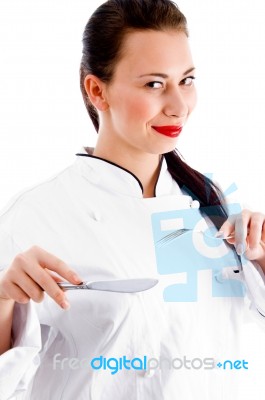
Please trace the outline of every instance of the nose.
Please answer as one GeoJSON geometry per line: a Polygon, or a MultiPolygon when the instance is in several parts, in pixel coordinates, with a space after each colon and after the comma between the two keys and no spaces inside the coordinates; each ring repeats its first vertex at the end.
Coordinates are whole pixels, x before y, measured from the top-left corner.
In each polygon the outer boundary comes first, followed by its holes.
{"type": "Polygon", "coordinates": [[[164,114],[169,117],[173,116],[179,118],[184,118],[188,115],[189,111],[189,108],[187,100],[184,95],[179,88],[175,89],[175,87],[168,95],[167,97],[166,104],[164,108],[164,114]]]}

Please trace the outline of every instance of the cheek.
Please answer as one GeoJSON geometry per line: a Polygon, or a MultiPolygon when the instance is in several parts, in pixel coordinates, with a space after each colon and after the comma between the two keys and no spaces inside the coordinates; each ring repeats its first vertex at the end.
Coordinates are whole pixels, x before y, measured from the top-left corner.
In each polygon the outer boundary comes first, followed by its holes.
{"type": "Polygon", "coordinates": [[[136,123],[143,122],[145,123],[149,121],[154,115],[154,110],[155,106],[154,102],[147,101],[149,100],[145,98],[144,99],[139,96],[140,95],[134,96],[127,96],[127,100],[121,99],[121,106],[123,111],[126,118],[126,119],[134,121],[136,123]]]}
{"type": "Polygon", "coordinates": [[[191,113],[196,106],[197,102],[197,93],[195,89],[193,89],[195,90],[191,93],[189,98],[187,102],[189,110],[189,113],[191,113]]]}

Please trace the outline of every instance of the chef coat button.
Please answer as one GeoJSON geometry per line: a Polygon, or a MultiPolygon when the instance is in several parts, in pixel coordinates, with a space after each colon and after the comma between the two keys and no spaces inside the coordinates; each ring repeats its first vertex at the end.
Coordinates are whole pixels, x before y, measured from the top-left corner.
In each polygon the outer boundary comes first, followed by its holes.
{"type": "Polygon", "coordinates": [[[101,216],[100,212],[96,211],[93,213],[93,216],[94,220],[99,222],[101,220],[101,216]]]}
{"type": "Polygon", "coordinates": [[[144,373],[144,377],[146,378],[150,378],[155,374],[155,370],[153,369],[148,369],[150,370],[146,370],[144,373]]]}
{"type": "Polygon", "coordinates": [[[194,209],[199,209],[200,208],[200,204],[198,200],[193,200],[191,203],[190,207],[194,209]]]}

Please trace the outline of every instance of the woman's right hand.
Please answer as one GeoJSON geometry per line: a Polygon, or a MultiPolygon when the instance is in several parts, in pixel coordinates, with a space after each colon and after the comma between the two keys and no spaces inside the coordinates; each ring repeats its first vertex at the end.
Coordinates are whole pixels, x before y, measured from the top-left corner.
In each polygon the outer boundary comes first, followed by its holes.
{"type": "Polygon", "coordinates": [[[33,246],[28,250],[17,255],[10,266],[0,274],[0,299],[7,300],[11,300],[23,304],[28,303],[30,299],[36,302],[42,302],[45,292],[59,305],[64,309],[68,309],[69,305],[65,293],[57,284],[58,281],[66,280],[74,284],[82,283],[82,279],[61,260],[37,246],[33,246]]]}

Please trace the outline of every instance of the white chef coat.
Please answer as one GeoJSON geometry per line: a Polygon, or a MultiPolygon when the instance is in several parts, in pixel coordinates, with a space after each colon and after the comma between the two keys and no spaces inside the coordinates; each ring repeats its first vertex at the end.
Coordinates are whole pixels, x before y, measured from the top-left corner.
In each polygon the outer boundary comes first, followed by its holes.
{"type": "MultiPolygon", "coordinates": [[[[164,290],[171,284],[186,285],[185,269],[179,273],[162,273],[158,269],[151,218],[158,213],[177,210],[188,210],[196,206],[191,197],[183,194],[169,173],[165,159],[162,164],[154,198],[144,200],[140,182],[128,171],[108,161],[89,156],[78,156],[74,164],[49,180],[22,193],[5,208],[0,219],[0,265],[2,269],[8,267],[16,255],[34,245],[39,246],[63,260],[85,280],[98,280],[151,277],[159,279],[159,285],[142,293],[128,294],[84,290],[66,292],[72,308],[65,312],[46,294],[43,303],[15,304],[13,331],[13,347],[0,357],[0,399],[62,400],[124,400],[171,400],[175,399],[188,400],[201,399],[205,400],[238,399],[238,388],[242,388],[246,382],[256,385],[255,374],[260,366],[255,364],[256,353],[247,352],[243,334],[254,321],[264,325],[262,313],[265,308],[264,278],[257,264],[249,262],[243,266],[244,270],[235,275],[232,268],[222,268],[215,277],[221,286],[228,276],[246,283],[246,294],[238,297],[234,296],[214,297],[211,293],[213,269],[198,270],[197,277],[198,294],[195,301],[165,301],[164,290]],[[90,366],[90,361],[101,356],[107,359],[125,356],[129,359],[146,357],[158,360],[190,360],[212,358],[217,361],[245,359],[247,354],[251,369],[230,370],[197,368],[200,361],[193,361],[195,367],[174,368],[165,362],[160,368],[145,370],[123,368],[113,375],[108,368],[95,370],[90,366]],[[59,363],[54,363],[55,354],[59,363]],[[252,370],[251,381],[247,381],[252,370]]],[[[260,344],[260,351],[265,354],[265,343],[260,344]]],[[[176,254],[183,252],[176,244],[176,254]]]]}

